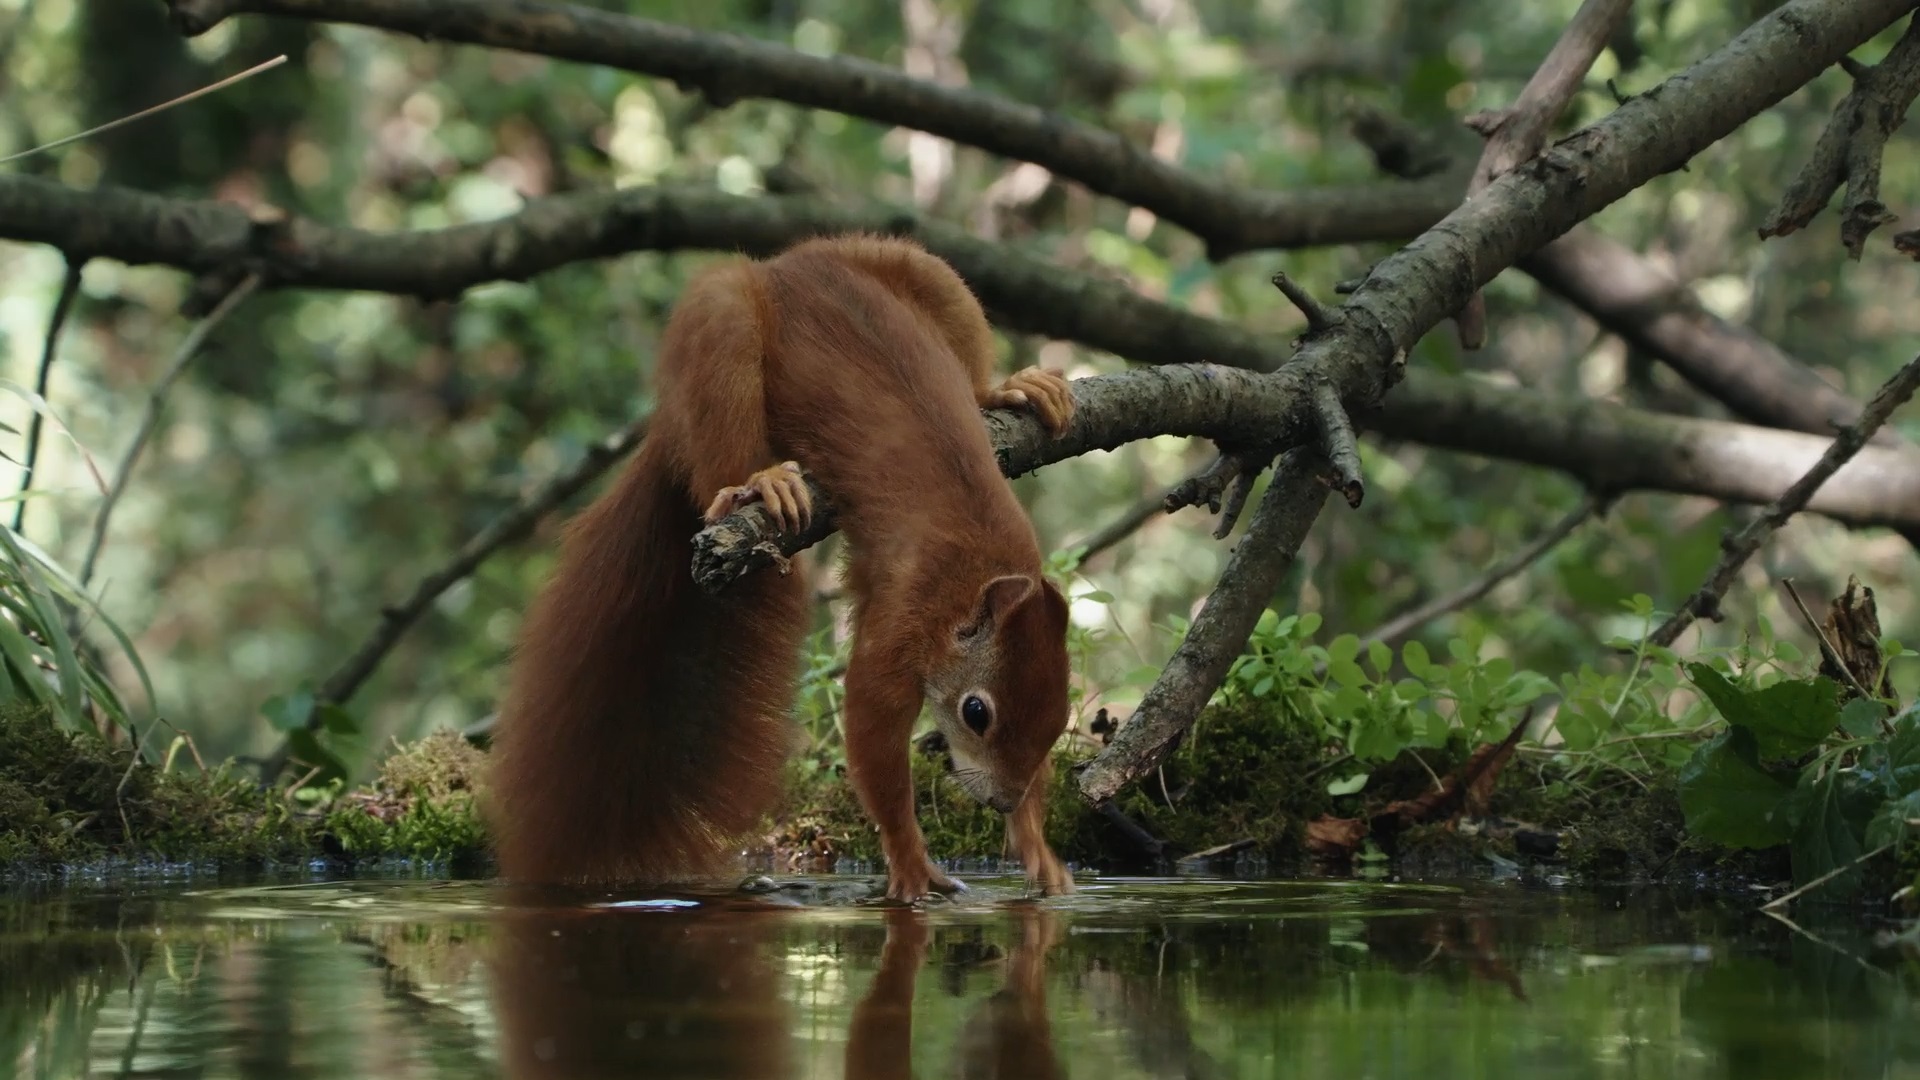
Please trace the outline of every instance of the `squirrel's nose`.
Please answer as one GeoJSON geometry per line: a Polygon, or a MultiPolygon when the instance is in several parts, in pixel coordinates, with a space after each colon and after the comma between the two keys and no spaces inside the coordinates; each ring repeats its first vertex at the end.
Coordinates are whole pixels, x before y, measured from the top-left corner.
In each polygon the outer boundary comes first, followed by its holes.
{"type": "Polygon", "coordinates": [[[1004,815],[1012,813],[1017,807],[1019,799],[1002,795],[995,795],[987,800],[987,805],[995,811],[1004,815]]]}

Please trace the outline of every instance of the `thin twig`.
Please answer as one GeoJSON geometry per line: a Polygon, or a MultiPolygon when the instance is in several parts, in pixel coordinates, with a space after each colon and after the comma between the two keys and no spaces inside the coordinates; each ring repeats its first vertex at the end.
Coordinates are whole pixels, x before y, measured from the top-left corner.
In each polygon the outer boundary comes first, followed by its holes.
{"type": "MultiPolygon", "coordinates": [[[[381,610],[381,620],[367,640],[322,682],[302,726],[311,731],[319,726],[321,705],[344,703],[367,681],[396,644],[446,590],[473,573],[489,556],[529,532],[536,522],[610,469],[641,443],[648,425],[647,417],[632,422],[590,447],[579,461],[530,492],[471,537],[445,564],[424,575],[404,602],[381,610]]],[[[291,746],[285,742],[263,762],[262,780],[276,776],[286,766],[291,746]]]]}
{"type": "MultiPolygon", "coordinates": [[[[58,340],[79,292],[85,260],[69,255],[66,259],[66,274],[52,314],[35,383],[35,393],[44,403],[47,393],[50,370],[57,352],[58,340]]],[[[43,416],[41,408],[35,408],[31,419],[25,455],[24,471],[12,526],[14,533],[22,533],[27,502],[26,496],[32,485],[40,444],[43,416]]]]}
{"type": "Polygon", "coordinates": [[[1844,676],[1861,697],[1869,699],[1874,698],[1858,680],[1826,633],[1822,625],[1813,615],[1790,578],[1782,578],[1781,582],[1796,607],[1816,637],[1825,655],[1844,676]]]}
{"type": "Polygon", "coordinates": [[[1760,910],[1769,912],[1780,909],[1793,900],[1839,876],[1856,868],[1867,861],[1894,848],[1893,842],[1875,848],[1840,866],[1835,868],[1800,887],[1762,905],[1760,910]]]}
{"type": "Polygon", "coordinates": [[[1876,391],[1856,423],[1842,428],[1818,462],[1791,486],[1724,543],[1725,553],[1703,584],[1648,639],[1653,643],[1667,647],[1697,618],[1719,619],[1719,600],[1730,587],[1738,570],[1781,525],[1806,505],[1818,488],[1860,450],[1891,414],[1920,388],[1920,356],[1916,356],[1876,391]]]}
{"type": "Polygon", "coordinates": [[[1321,304],[1301,286],[1294,282],[1282,271],[1274,274],[1270,280],[1302,314],[1307,322],[1310,334],[1322,332],[1333,325],[1336,315],[1321,304]]]}
{"type": "Polygon", "coordinates": [[[138,112],[75,134],[0,159],[0,165],[102,133],[206,95],[287,62],[285,54],[186,94],[138,112]]]}
{"type": "MultiPolygon", "coordinates": [[[[1470,201],[1495,180],[1542,150],[1554,122],[1561,115],[1611,37],[1615,27],[1632,8],[1632,0],[1586,0],[1509,109],[1469,117],[1468,124],[1488,139],[1468,185],[1466,197],[1470,201]]],[[[1486,340],[1484,293],[1476,289],[1455,318],[1458,336],[1463,348],[1478,349],[1486,340]]]]}
{"type": "Polygon", "coordinates": [[[1389,620],[1361,637],[1363,645],[1376,641],[1391,644],[1425,623],[1464,608],[1484,596],[1499,584],[1528,567],[1550,551],[1588,519],[1600,512],[1605,502],[1604,498],[1590,493],[1580,504],[1538,537],[1496,564],[1478,578],[1453,592],[1431,600],[1389,620]]]}
{"type": "Polygon", "coordinates": [[[1081,548],[1080,562],[1082,566],[1094,557],[1130,537],[1148,522],[1166,514],[1165,503],[1177,489],[1177,485],[1151,498],[1140,500],[1119,516],[1100,529],[1084,538],[1066,546],[1070,549],[1081,548]]]}
{"type": "Polygon", "coordinates": [[[134,467],[157,423],[168,391],[213,331],[236,307],[256,290],[262,280],[256,272],[245,278],[203,319],[194,327],[149,395],[141,421],[132,441],[125,452],[108,491],[96,515],[91,536],[78,578],[82,586],[89,583],[105,536],[112,511],[124,492],[134,467]]]}

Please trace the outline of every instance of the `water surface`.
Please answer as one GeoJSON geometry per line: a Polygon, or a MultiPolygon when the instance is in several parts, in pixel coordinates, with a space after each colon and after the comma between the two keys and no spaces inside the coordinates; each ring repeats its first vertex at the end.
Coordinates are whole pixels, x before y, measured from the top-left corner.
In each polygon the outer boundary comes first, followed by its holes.
{"type": "Polygon", "coordinates": [[[1557,1077],[1920,1078],[1920,963],[1882,945],[1857,913],[1787,926],[1731,901],[1657,890],[1569,891],[1510,883],[1402,884],[1339,880],[1090,879],[1073,898],[1030,903],[1012,879],[977,879],[964,901],[919,912],[859,902],[866,879],[796,878],[775,893],[602,894],[560,901],[508,896],[490,883],[375,880],[207,885],[104,883],[0,892],[0,1075],[294,1078],[482,1077],[787,1078],[979,1077],[1184,1078],[1557,1077]]]}

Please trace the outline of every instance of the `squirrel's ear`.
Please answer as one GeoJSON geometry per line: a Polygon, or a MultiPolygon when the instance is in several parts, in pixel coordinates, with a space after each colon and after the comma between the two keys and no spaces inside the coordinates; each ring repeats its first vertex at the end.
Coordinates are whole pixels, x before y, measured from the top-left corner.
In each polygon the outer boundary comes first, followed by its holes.
{"type": "Polygon", "coordinates": [[[978,625],[988,628],[1000,626],[1014,609],[1029,598],[1034,591],[1036,583],[1033,578],[1025,575],[1009,575],[993,579],[982,588],[978,609],[978,625]]]}

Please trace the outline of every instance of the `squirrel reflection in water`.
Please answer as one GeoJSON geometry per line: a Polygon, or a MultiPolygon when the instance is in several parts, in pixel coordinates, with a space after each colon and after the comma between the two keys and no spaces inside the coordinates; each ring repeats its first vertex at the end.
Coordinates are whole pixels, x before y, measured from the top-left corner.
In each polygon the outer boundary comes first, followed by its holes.
{"type": "MultiPolygon", "coordinates": [[[[783,994],[773,935],[787,909],[742,907],[648,911],[537,907],[508,912],[496,923],[492,986],[505,1074],[518,1080],[549,1080],[645,1076],[654,1080],[775,1080],[798,1071],[791,1037],[795,1015],[783,994]]],[[[1003,986],[979,1005],[960,1032],[953,1075],[967,1078],[1064,1077],[1053,1046],[1045,990],[1046,956],[1060,935],[1050,913],[1025,905],[1011,913],[1019,934],[1004,963],[1003,986]]],[[[849,1080],[912,1077],[912,1004],[931,936],[924,912],[898,907],[886,912],[886,938],[876,976],[852,1013],[843,1074],[849,1080]]]]}
{"type": "MultiPolygon", "coordinates": [[[[1065,1075],[1054,1049],[1045,989],[1046,956],[1058,939],[1057,925],[1048,911],[1024,905],[1013,912],[1021,936],[1005,961],[1005,983],[972,1014],[959,1034],[956,1075],[970,1080],[1061,1077],[1065,1075]]],[[[918,975],[925,961],[930,933],[923,912],[898,908],[887,913],[887,935],[876,977],[854,1012],[849,1030],[844,1075],[847,1080],[908,1080],[911,1076],[912,1006],[918,975]]]]}

